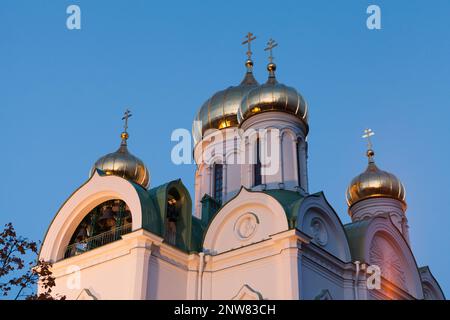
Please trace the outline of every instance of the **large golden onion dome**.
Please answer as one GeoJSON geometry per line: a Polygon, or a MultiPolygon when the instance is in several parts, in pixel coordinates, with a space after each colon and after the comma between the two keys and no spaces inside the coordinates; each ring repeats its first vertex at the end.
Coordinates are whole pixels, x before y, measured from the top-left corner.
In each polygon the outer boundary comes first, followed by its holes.
{"type": "MultiPolygon", "coordinates": [[[[97,168],[102,171],[107,175],[115,175],[136,183],[147,189],[150,183],[150,179],[149,172],[142,160],[131,154],[128,150],[127,145],[128,133],[126,132],[127,124],[125,124],[125,130],[121,135],[122,140],[119,149],[100,158],[96,161],[90,172],[91,177],[97,168]]],[[[128,119],[131,114],[127,113],[124,118],[128,119]]]]}
{"type": "Polygon", "coordinates": [[[199,110],[193,124],[192,130],[195,143],[199,142],[204,137],[206,132],[210,129],[223,129],[231,127],[235,127],[238,125],[237,118],[237,112],[243,97],[252,89],[258,86],[259,84],[254,77],[252,72],[253,66],[253,62],[249,58],[246,62],[247,71],[243,79],[239,85],[235,86],[231,86],[224,90],[218,91],[203,104],[199,110]]]}
{"type": "Polygon", "coordinates": [[[241,123],[253,116],[265,112],[276,111],[285,112],[293,115],[300,119],[305,125],[308,131],[308,107],[306,102],[300,94],[293,88],[280,83],[276,79],[275,75],[276,65],[272,62],[268,64],[267,68],[269,72],[269,77],[266,83],[251,90],[249,92],[243,99],[238,110],[238,122],[241,123]]]}
{"type": "Polygon", "coordinates": [[[405,195],[405,189],[401,181],[394,175],[388,172],[381,170],[376,166],[373,158],[374,156],[374,151],[370,149],[366,152],[369,159],[367,169],[362,173],[353,179],[347,189],[346,195],[347,201],[349,207],[362,200],[372,198],[379,198],[383,197],[395,199],[401,201],[406,208],[405,195]]]}

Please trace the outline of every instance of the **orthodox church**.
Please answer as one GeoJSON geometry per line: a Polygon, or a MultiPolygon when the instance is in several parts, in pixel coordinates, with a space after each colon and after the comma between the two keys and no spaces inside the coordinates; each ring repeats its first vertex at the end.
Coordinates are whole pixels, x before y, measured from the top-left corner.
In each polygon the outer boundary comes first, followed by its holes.
{"type": "Polygon", "coordinates": [[[193,125],[194,147],[193,156],[196,163],[194,200],[180,179],[151,187],[149,168],[128,150],[128,111],[124,115],[125,124],[118,150],[102,157],[95,162],[85,183],[77,188],[62,205],[51,222],[44,239],[39,258],[51,262],[57,285],[52,292],[64,295],[69,299],[253,299],[314,299],[359,300],[382,299],[444,299],[443,291],[427,266],[418,266],[410,245],[404,186],[396,176],[380,169],[375,163],[375,154],[370,143],[371,130],[366,130],[365,135],[369,140],[367,169],[350,181],[346,194],[351,223],[344,225],[322,192],[310,191],[308,185],[308,104],[296,89],[278,82],[272,52],[277,43],[269,41],[267,49],[270,53],[267,79],[262,85],[254,78],[251,43],[255,38],[250,32],[244,42],[248,47],[245,76],[239,84],[214,93],[199,109],[193,125]],[[277,164],[277,170],[268,170],[268,144],[272,149],[270,153],[271,162],[277,164]]]}

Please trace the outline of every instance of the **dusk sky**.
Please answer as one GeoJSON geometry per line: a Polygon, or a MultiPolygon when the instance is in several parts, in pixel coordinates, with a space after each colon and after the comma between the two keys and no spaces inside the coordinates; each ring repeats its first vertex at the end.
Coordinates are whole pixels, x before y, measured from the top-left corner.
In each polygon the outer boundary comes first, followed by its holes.
{"type": "Polygon", "coordinates": [[[399,177],[406,186],[411,245],[419,266],[428,265],[449,298],[450,294],[450,154],[448,140],[450,136],[450,4],[449,0],[419,1],[210,1],[166,1],[157,3],[145,0],[43,1],[2,0],[0,4],[0,118],[2,125],[2,139],[0,197],[0,224],[12,222],[20,235],[41,241],[59,207],[88,177],[89,170],[99,157],[118,148],[123,124],[120,118],[127,107],[134,113],[129,123],[129,150],[149,166],[152,187],[180,177],[193,194],[195,165],[176,165],[171,162],[171,132],[179,127],[189,129],[200,106],[215,92],[240,82],[245,72],[246,47],[241,45],[244,35],[251,30],[257,37],[253,46],[256,79],[261,83],[266,80],[267,53],[263,49],[271,36],[280,44],[274,50],[278,81],[298,89],[310,107],[309,160],[310,192],[323,191],[344,224],[350,222],[344,192],[350,180],[366,168],[365,141],[360,137],[367,126],[376,132],[373,141],[377,165],[399,177]],[[379,5],[382,13],[382,30],[370,30],[366,27],[367,7],[371,4],[379,5]],[[81,30],[68,30],[66,8],[73,3],[81,7],[81,30]]]}

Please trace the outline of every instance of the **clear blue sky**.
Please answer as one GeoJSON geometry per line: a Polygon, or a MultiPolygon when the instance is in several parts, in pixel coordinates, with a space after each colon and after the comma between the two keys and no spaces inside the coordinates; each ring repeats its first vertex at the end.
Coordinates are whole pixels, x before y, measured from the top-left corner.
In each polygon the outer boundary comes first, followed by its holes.
{"type": "Polygon", "coordinates": [[[365,145],[360,133],[367,126],[377,131],[374,141],[378,166],[396,174],[406,185],[411,241],[419,265],[429,265],[450,298],[450,176],[448,140],[450,136],[449,116],[450,86],[450,2],[446,0],[424,1],[205,1],[153,2],[142,0],[86,1],[41,1],[1,0],[0,7],[0,114],[2,137],[0,197],[0,223],[13,222],[19,233],[34,239],[41,239],[58,208],[73,191],[87,179],[89,170],[97,158],[118,148],[122,123],[120,119],[125,107],[129,106],[135,114],[130,121],[129,149],[150,167],[152,187],[180,177],[192,191],[194,165],[175,166],[170,162],[171,132],[176,128],[190,128],[197,109],[213,92],[239,82],[244,72],[245,48],[239,45],[245,33],[251,31],[259,37],[254,43],[255,74],[260,82],[266,80],[264,45],[270,36],[280,43],[275,53],[279,81],[298,88],[310,105],[309,174],[311,192],[323,190],[344,223],[349,222],[344,193],[349,180],[366,168],[365,145]],[[382,31],[369,31],[366,27],[366,9],[369,4],[379,4],[382,11],[382,31]],[[82,12],[82,30],[70,32],[66,27],[66,7],[71,4],[80,5],[82,12]]]}

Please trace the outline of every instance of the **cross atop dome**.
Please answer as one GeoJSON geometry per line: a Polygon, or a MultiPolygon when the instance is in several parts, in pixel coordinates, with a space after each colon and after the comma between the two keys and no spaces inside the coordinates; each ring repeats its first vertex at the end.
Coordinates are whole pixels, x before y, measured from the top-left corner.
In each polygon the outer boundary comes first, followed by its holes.
{"type": "Polygon", "coordinates": [[[263,50],[265,51],[269,51],[269,64],[267,65],[267,69],[269,72],[269,81],[275,81],[275,75],[276,65],[277,64],[273,63],[274,58],[273,55],[273,48],[274,48],[279,45],[276,42],[276,41],[271,38],[270,38],[267,44],[267,47],[263,50]]]}
{"type": "MultiPolygon", "coordinates": [[[[257,38],[250,32],[249,31],[245,37],[245,39],[242,43],[242,45],[247,45],[247,50],[246,55],[247,53],[247,59],[245,63],[245,64],[247,68],[247,74],[251,74],[252,72],[253,66],[253,62],[251,58],[252,56],[251,46],[251,42],[255,40],[257,38]]],[[[244,79],[244,81],[251,82],[255,82],[255,80],[250,78],[252,78],[252,75],[249,75],[250,79],[244,79]]]]}
{"type": "Polygon", "coordinates": [[[272,64],[273,62],[274,57],[273,56],[273,47],[274,49],[277,45],[278,47],[278,43],[276,43],[276,41],[271,38],[270,38],[267,44],[267,47],[263,50],[268,51],[269,51],[269,63],[272,64]]]}
{"type": "Polygon", "coordinates": [[[125,112],[124,113],[124,117],[123,115],[122,120],[124,120],[124,132],[127,132],[128,126],[128,120],[132,115],[130,110],[128,109],[127,108],[125,112]]]}
{"type": "Polygon", "coordinates": [[[369,128],[364,130],[364,134],[362,137],[362,138],[367,139],[367,155],[369,159],[369,162],[373,162],[373,157],[375,154],[373,150],[373,145],[371,139],[372,136],[376,134],[375,133],[372,129],[369,128]]]}
{"type": "Polygon", "coordinates": [[[248,51],[246,53],[248,57],[248,60],[251,60],[252,53],[251,48],[251,42],[255,40],[256,38],[257,37],[252,34],[254,33],[248,32],[246,36],[245,35],[246,40],[242,42],[242,46],[243,45],[247,44],[248,47],[248,51]]]}
{"type": "Polygon", "coordinates": [[[122,141],[123,143],[128,139],[129,135],[127,131],[128,127],[128,120],[132,115],[130,110],[128,109],[124,112],[124,117],[123,115],[122,120],[124,120],[124,130],[121,135],[122,141]]]}

